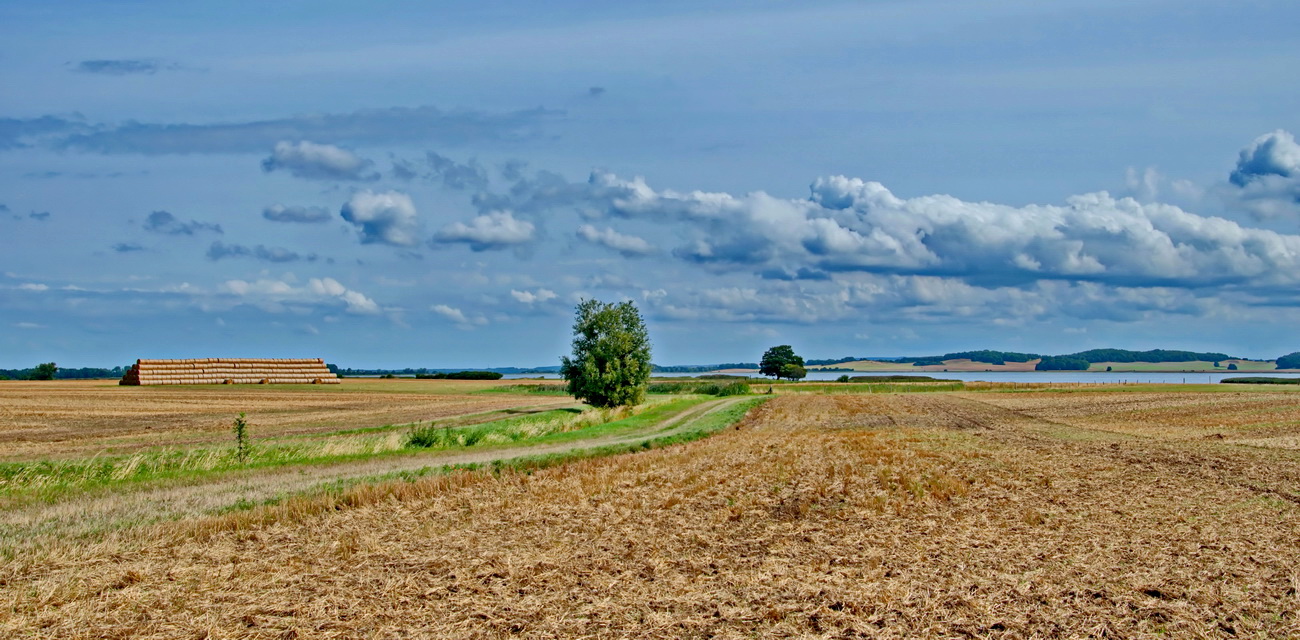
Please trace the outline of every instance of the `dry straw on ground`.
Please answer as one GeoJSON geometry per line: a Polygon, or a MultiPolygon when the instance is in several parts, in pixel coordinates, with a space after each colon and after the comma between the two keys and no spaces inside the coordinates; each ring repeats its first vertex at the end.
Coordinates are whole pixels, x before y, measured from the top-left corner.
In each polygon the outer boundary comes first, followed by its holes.
{"type": "Polygon", "coordinates": [[[324,515],[281,509],[273,519],[247,512],[90,546],[39,562],[13,561],[0,572],[0,634],[21,637],[401,638],[406,637],[866,637],[1275,638],[1297,636],[1300,466],[1291,450],[1237,446],[1212,438],[1186,440],[1139,436],[1093,424],[1086,404],[1025,406],[1026,394],[778,396],[735,429],[691,445],[566,465],[529,474],[465,473],[355,492],[344,509],[324,515]]]}

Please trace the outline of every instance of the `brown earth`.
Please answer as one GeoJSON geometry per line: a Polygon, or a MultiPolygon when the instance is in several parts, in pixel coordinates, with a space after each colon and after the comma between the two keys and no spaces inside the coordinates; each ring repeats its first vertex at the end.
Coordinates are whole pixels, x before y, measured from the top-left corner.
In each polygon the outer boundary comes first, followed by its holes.
{"type": "MultiPolygon", "coordinates": [[[[1136,403],[1099,394],[937,394],[777,395],[736,429],[689,445],[514,474],[465,473],[355,491],[336,511],[245,512],[8,562],[0,570],[0,634],[14,637],[267,638],[545,637],[1108,638],[1300,637],[1300,536],[1300,454],[1289,449],[1238,445],[1216,438],[1184,438],[1171,425],[1140,432],[1152,414],[1173,424],[1211,411],[1199,394],[1154,394],[1136,403]]],[[[1225,424],[1250,425],[1270,405],[1242,397],[1212,407],[1225,424]]]]}

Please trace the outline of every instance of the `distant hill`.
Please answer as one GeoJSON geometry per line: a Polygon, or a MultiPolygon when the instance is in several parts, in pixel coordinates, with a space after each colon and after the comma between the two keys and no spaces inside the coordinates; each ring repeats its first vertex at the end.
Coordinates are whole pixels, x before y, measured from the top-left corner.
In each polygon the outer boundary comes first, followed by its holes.
{"type": "MultiPolygon", "coordinates": [[[[1271,361],[1257,361],[1232,356],[1223,353],[1157,349],[1142,351],[1119,349],[1094,349],[1062,355],[1044,355],[1029,353],[982,350],[946,353],[938,356],[908,357],[892,358],[887,360],[842,358],[834,360],[810,360],[809,364],[832,370],[892,370],[899,364],[928,369],[947,367],[953,370],[977,370],[983,365],[1019,370],[1157,370],[1202,371],[1228,370],[1230,366],[1235,370],[1271,370],[1274,366],[1271,361]]],[[[1300,353],[1296,353],[1294,365],[1300,366],[1300,353]]]]}

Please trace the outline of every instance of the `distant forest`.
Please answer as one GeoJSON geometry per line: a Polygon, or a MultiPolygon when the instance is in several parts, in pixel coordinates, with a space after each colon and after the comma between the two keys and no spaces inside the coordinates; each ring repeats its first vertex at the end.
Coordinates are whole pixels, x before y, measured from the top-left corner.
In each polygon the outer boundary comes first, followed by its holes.
{"type": "MultiPolygon", "coordinates": [[[[123,367],[115,367],[111,368],[58,368],[53,378],[58,379],[117,379],[122,377],[126,371],[123,367]]],[[[0,379],[25,380],[34,379],[37,369],[33,367],[24,369],[0,369],[0,379]]]]}

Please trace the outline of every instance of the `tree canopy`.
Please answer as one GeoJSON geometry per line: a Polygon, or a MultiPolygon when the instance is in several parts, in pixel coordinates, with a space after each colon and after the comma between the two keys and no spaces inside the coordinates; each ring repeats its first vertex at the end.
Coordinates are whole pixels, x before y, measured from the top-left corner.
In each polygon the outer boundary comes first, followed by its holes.
{"type": "Polygon", "coordinates": [[[1044,356],[1035,366],[1035,370],[1042,371],[1067,370],[1074,370],[1085,371],[1089,369],[1091,364],[1088,360],[1074,356],[1044,356]]]}
{"type": "Polygon", "coordinates": [[[1278,369],[1300,369],[1300,352],[1294,352],[1277,358],[1276,365],[1278,369]]]}
{"type": "Polygon", "coordinates": [[[54,380],[58,369],[57,365],[53,362],[38,364],[33,370],[31,376],[31,380],[54,380]]]}
{"type": "Polygon", "coordinates": [[[561,375],[566,380],[568,392],[576,398],[598,408],[638,404],[644,400],[646,384],[651,372],[651,347],[646,328],[638,310],[632,302],[606,303],[595,300],[586,300],[577,305],[573,328],[572,357],[562,357],[561,375]]]}
{"type": "Polygon", "coordinates": [[[780,345],[769,348],[763,355],[760,361],[759,371],[762,375],[773,376],[779,379],[783,378],[796,379],[802,378],[806,373],[804,359],[796,354],[790,345],[780,345]]]}

